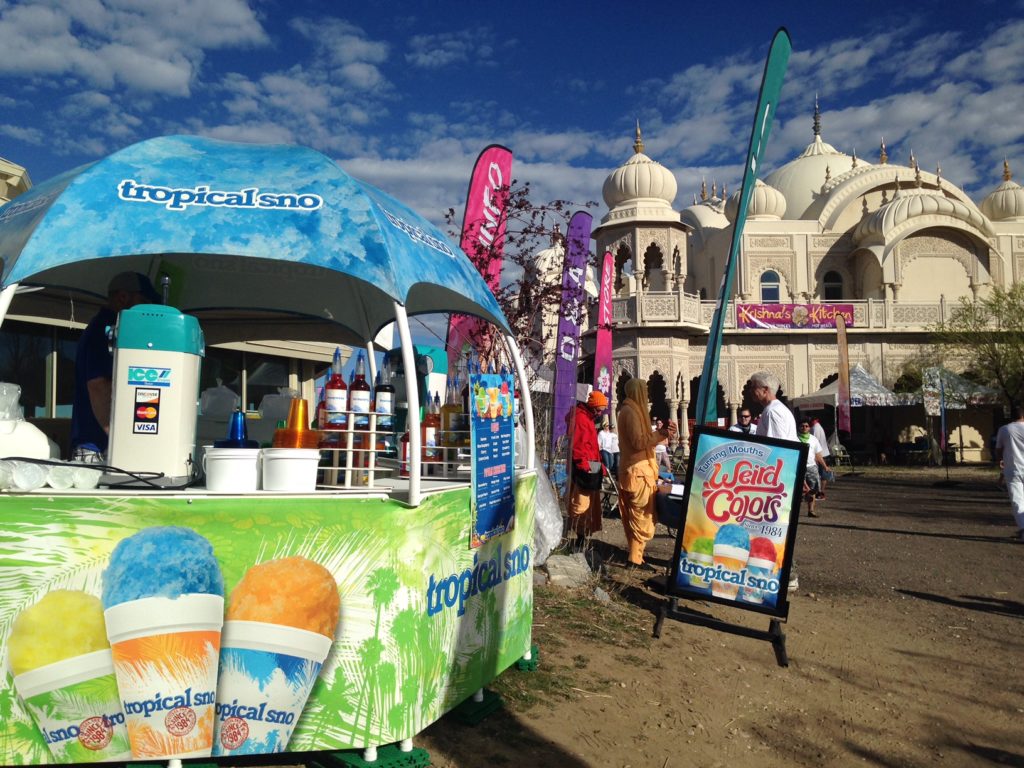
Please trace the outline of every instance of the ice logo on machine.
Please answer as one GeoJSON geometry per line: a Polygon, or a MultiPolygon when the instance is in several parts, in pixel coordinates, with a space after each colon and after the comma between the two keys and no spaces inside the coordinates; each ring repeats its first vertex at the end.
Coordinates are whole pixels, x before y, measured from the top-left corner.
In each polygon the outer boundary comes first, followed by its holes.
{"type": "Polygon", "coordinates": [[[171,386],[171,369],[167,368],[137,367],[129,367],[128,372],[128,385],[133,386],[144,386],[167,387],[171,386]]]}

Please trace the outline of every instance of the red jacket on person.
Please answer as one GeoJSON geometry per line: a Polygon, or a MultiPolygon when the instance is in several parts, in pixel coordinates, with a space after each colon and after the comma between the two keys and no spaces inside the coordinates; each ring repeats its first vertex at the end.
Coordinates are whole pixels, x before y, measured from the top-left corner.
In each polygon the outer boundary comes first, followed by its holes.
{"type": "Polygon", "coordinates": [[[600,456],[595,421],[596,412],[583,403],[577,403],[574,418],[574,429],[572,447],[572,457],[574,466],[584,472],[591,472],[590,462],[600,462],[600,456]]]}

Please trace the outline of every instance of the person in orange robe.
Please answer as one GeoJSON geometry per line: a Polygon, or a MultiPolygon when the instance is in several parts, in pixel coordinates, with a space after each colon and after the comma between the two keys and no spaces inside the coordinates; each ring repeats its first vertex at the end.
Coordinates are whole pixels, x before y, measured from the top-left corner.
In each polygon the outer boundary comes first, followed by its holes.
{"type": "Polygon", "coordinates": [[[619,482],[619,506],[627,543],[627,565],[644,570],[655,570],[643,560],[646,543],[653,538],[655,530],[655,497],[658,475],[658,467],[654,453],[654,446],[666,438],[674,439],[677,431],[675,422],[670,420],[667,425],[656,431],[650,429],[650,409],[648,401],[646,381],[634,377],[625,383],[625,398],[618,416],[618,430],[620,447],[619,482]]]}

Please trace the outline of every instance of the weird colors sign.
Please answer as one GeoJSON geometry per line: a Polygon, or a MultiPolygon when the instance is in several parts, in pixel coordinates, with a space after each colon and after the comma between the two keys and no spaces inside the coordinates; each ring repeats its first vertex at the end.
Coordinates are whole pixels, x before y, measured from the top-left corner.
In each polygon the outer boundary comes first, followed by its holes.
{"type": "Polygon", "coordinates": [[[725,603],[784,618],[788,610],[786,593],[807,449],[804,444],[697,426],[690,459],[689,478],[683,498],[683,522],[678,536],[669,587],[672,594],[725,603]]]}
{"type": "Polygon", "coordinates": [[[737,304],[737,329],[808,329],[835,329],[837,316],[843,317],[847,327],[853,327],[853,305],[847,304],[737,304]]]}

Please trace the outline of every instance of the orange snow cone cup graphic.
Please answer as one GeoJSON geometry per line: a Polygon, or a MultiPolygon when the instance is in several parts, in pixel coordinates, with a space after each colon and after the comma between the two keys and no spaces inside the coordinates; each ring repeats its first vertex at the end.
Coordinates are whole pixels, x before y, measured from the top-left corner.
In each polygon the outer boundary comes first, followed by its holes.
{"type": "Polygon", "coordinates": [[[118,604],[104,611],[118,685],[124,709],[133,758],[189,758],[210,756],[212,747],[215,697],[224,600],[219,595],[187,594],[177,598],[149,597],[118,604]]]}

